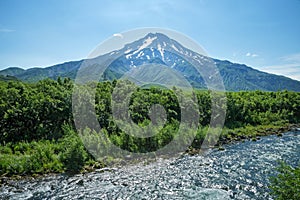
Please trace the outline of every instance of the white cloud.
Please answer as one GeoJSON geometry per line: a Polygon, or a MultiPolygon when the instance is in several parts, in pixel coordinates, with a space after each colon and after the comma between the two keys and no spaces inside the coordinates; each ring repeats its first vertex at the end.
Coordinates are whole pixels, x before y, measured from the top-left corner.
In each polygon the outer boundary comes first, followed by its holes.
{"type": "Polygon", "coordinates": [[[123,35],[120,33],[116,33],[112,35],[115,37],[118,37],[123,38],[123,35]]]}
{"type": "Polygon", "coordinates": [[[280,60],[291,63],[300,63],[300,53],[296,53],[294,54],[293,54],[281,57],[280,60]]]}
{"type": "Polygon", "coordinates": [[[296,63],[291,63],[287,62],[282,64],[276,65],[268,66],[261,68],[262,70],[267,72],[270,73],[281,75],[292,78],[292,79],[299,80],[300,82],[300,62],[296,63]]]}
{"type": "Polygon", "coordinates": [[[3,28],[0,28],[0,32],[6,32],[6,33],[10,32],[14,32],[15,30],[3,28]]]}
{"type": "Polygon", "coordinates": [[[260,56],[257,54],[248,52],[246,55],[246,57],[253,57],[254,58],[260,56]]]}

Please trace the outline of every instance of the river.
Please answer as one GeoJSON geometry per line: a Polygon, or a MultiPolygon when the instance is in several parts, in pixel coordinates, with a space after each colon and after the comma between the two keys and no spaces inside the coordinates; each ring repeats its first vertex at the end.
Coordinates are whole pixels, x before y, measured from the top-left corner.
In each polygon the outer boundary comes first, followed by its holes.
{"type": "Polygon", "coordinates": [[[50,175],[45,177],[32,180],[28,180],[10,181],[0,188],[0,199],[110,199],[209,199],[213,200],[236,199],[263,199],[261,200],[271,199],[268,188],[269,180],[269,176],[276,174],[275,168],[278,164],[278,160],[283,160],[294,166],[298,164],[300,156],[300,131],[284,133],[282,137],[272,136],[263,137],[257,141],[249,141],[226,145],[224,151],[212,150],[208,151],[205,155],[192,156],[186,155],[179,158],[167,159],[160,159],[155,162],[146,165],[141,163],[136,165],[122,167],[100,172],[95,172],[73,176],[59,175],[50,175]]]}

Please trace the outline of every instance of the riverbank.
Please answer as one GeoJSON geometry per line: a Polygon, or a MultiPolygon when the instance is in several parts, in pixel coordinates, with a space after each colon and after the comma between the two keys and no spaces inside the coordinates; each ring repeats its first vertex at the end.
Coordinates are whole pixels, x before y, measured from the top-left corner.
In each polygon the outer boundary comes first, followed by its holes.
{"type": "MultiPolygon", "coordinates": [[[[276,135],[280,138],[284,132],[285,133],[291,131],[295,131],[299,130],[300,126],[300,124],[282,124],[280,125],[265,125],[253,126],[249,126],[238,128],[233,129],[223,128],[222,132],[219,139],[215,145],[211,147],[213,148],[217,148],[220,150],[224,150],[223,144],[224,145],[226,145],[238,142],[243,142],[247,140],[250,140],[255,141],[260,140],[261,137],[271,135],[276,135]]],[[[192,146],[185,152],[189,154],[189,155],[193,155],[201,153],[202,149],[198,147],[192,147],[192,146]]]]}
{"type": "MultiPolygon", "coordinates": [[[[260,138],[265,136],[272,135],[276,135],[279,137],[281,137],[283,133],[291,131],[296,131],[300,129],[300,124],[285,124],[281,125],[268,125],[252,126],[248,126],[240,128],[232,129],[224,128],[220,137],[216,145],[210,148],[215,148],[221,151],[225,150],[224,145],[233,144],[233,143],[242,142],[249,140],[254,141],[260,140],[260,138]]],[[[67,172],[61,168],[57,172],[49,171],[26,173],[5,173],[0,176],[0,185],[5,184],[10,180],[15,180],[26,179],[30,180],[56,174],[62,174],[71,175],[76,174],[67,172]]],[[[114,163],[114,167],[118,167],[126,165],[134,165],[138,163],[142,163],[145,165],[154,162],[159,158],[169,158],[171,155],[165,156],[161,156],[157,157],[154,153],[151,158],[148,157],[144,159],[138,158],[140,159],[129,158],[126,160],[112,160],[109,162],[114,163]]],[[[111,168],[108,168],[104,163],[95,161],[90,159],[82,168],[81,170],[77,172],[83,174],[95,171],[99,173],[111,170],[111,168]]],[[[191,146],[184,154],[192,155],[191,156],[204,153],[204,149],[193,147],[191,146]]]]}
{"type": "Polygon", "coordinates": [[[237,142],[230,145],[225,145],[226,151],[219,151],[216,149],[207,151],[205,156],[198,155],[194,156],[185,155],[179,158],[163,159],[144,165],[143,163],[117,168],[104,168],[103,171],[80,174],[72,176],[67,176],[64,174],[50,175],[43,177],[30,180],[9,181],[9,183],[0,187],[0,199],[52,199],[58,198],[67,200],[71,196],[76,199],[84,198],[101,199],[185,199],[191,198],[204,199],[234,199],[238,200],[249,199],[273,199],[270,193],[269,185],[271,176],[276,175],[276,167],[279,166],[278,160],[286,161],[289,166],[296,166],[299,160],[299,153],[300,131],[284,133],[281,138],[275,135],[265,136],[255,142],[250,140],[243,142],[237,142]]]}

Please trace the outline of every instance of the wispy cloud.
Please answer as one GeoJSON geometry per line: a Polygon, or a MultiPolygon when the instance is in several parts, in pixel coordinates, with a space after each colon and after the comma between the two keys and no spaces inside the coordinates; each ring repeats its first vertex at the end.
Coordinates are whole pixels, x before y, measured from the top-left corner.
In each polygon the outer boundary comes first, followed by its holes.
{"type": "Polygon", "coordinates": [[[260,56],[257,54],[248,52],[246,55],[246,57],[250,57],[254,58],[260,56]]]}
{"type": "Polygon", "coordinates": [[[300,80],[300,53],[295,53],[297,54],[293,54],[285,56],[279,58],[279,60],[282,64],[275,65],[269,66],[264,67],[263,70],[272,73],[282,75],[298,80],[300,80]]]}
{"type": "Polygon", "coordinates": [[[12,29],[0,28],[0,32],[4,33],[2,32],[6,33],[10,32],[14,32],[15,30],[12,29]]]}
{"type": "Polygon", "coordinates": [[[300,80],[300,63],[299,65],[295,64],[296,65],[287,64],[285,65],[272,66],[264,67],[263,70],[268,72],[271,73],[285,76],[289,77],[293,79],[300,80]]]}
{"type": "Polygon", "coordinates": [[[300,63],[300,53],[295,53],[297,54],[293,54],[281,57],[280,59],[283,61],[293,63],[300,63]]]}

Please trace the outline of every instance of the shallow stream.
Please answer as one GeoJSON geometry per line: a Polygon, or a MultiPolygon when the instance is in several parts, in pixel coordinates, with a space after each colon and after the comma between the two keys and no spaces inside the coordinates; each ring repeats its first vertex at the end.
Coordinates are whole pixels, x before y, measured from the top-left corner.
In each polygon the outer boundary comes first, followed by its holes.
{"type": "Polygon", "coordinates": [[[225,146],[225,151],[211,150],[204,155],[190,156],[187,155],[180,158],[166,159],[162,159],[147,165],[141,164],[113,169],[101,172],[95,172],[78,175],[71,177],[63,175],[53,175],[33,180],[28,180],[10,181],[6,184],[0,187],[0,199],[109,199],[209,199],[213,200],[220,199],[239,199],[243,200],[248,199],[272,199],[268,191],[269,176],[274,175],[278,160],[283,160],[294,166],[298,164],[300,156],[300,131],[295,132],[289,132],[280,137],[274,136],[266,136],[255,142],[251,141],[242,142],[225,146]]]}

